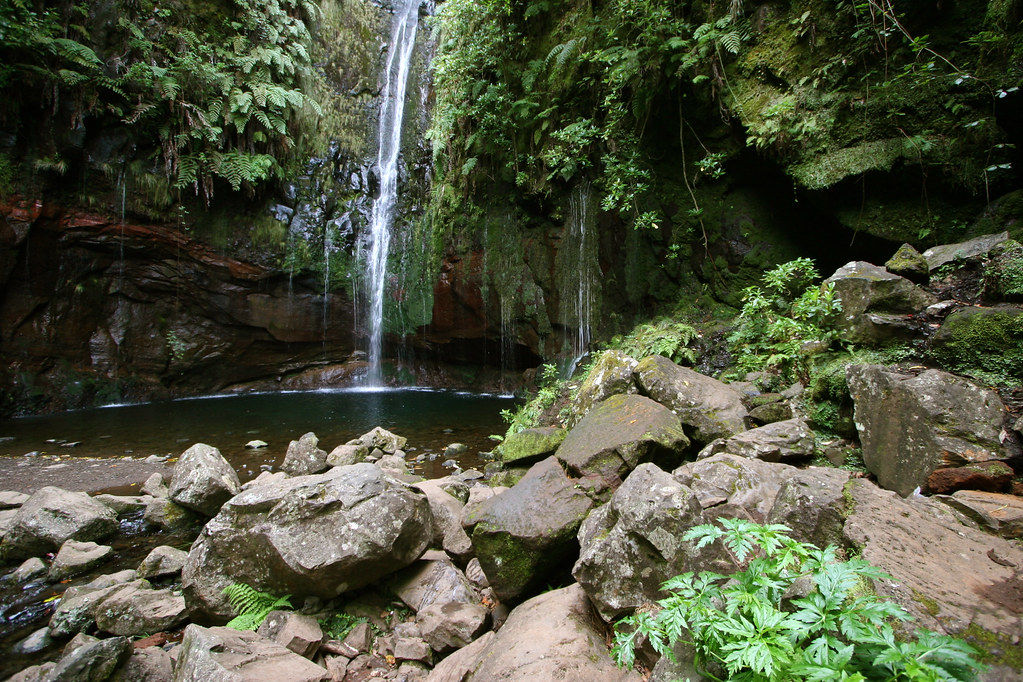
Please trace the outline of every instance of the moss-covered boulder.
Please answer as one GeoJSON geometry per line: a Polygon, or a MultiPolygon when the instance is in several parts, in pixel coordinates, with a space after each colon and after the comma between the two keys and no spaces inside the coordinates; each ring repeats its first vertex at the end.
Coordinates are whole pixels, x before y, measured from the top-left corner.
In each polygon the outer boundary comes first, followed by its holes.
{"type": "Polygon", "coordinates": [[[995,248],[991,254],[991,260],[985,265],[984,272],[983,294],[985,299],[989,301],[1023,301],[1023,245],[1013,239],[995,248]]]}
{"type": "Polygon", "coordinates": [[[633,374],[638,361],[618,350],[608,350],[601,353],[580,386],[570,406],[569,426],[574,425],[596,404],[615,394],[633,394],[638,391],[633,374]]]}
{"type": "Polygon", "coordinates": [[[877,478],[879,484],[904,496],[925,485],[935,469],[1000,459],[1007,456],[1000,439],[1005,408],[997,394],[960,377],[936,370],[928,370],[916,376],[897,372],[880,365],[851,365],[847,370],[848,385],[855,402],[855,422],[860,435],[864,464],[877,478]]]}
{"type": "Polygon", "coordinates": [[[928,263],[921,253],[908,243],[904,243],[885,264],[885,269],[889,272],[917,282],[927,280],[929,273],[928,263]]]}
{"type": "Polygon", "coordinates": [[[856,343],[875,344],[895,338],[911,336],[914,332],[913,327],[907,324],[905,316],[922,310],[937,301],[934,297],[907,279],[867,262],[853,261],[840,268],[824,282],[833,285],[835,294],[842,304],[842,311],[836,323],[845,339],[856,343]]]}
{"type": "Polygon", "coordinates": [[[566,474],[553,456],[534,465],[524,477],[511,488],[491,498],[482,512],[472,534],[472,543],[481,566],[497,596],[503,600],[516,600],[542,587],[554,572],[571,563],[578,551],[576,532],[594,503],[566,474]]]}
{"type": "Polygon", "coordinates": [[[567,433],[564,429],[553,427],[543,427],[537,428],[525,429],[507,437],[495,451],[504,463],[514,463],[520,465],[536,461],[554,453],[565,438],[567,433]]]}
{"type": "Polygon", "coordinates": [[[599,403],[570,431],[557,451],[556,456],[573,475],[593,477],[599,488],[616,487],[625,476],[641,462],[654,461],[670,469],[681,463],[682,454],[690,444],[679,419],[672,411],[648,398],[637,395],[615,395],[599,403]]]}
{"type": "Polygon", "coordinates": [[[999,383],[1010,384],[1023,381],[1023,308],[1005,305],[987,308],[977,307],[963,308],[951,314],[931,339],[929,352],[932,359],[946,369],[999,383]]]}
{"type": "Polygon", "coordinates": [[[655,355],[643,359],[635,369],[636,380],[642,394],[666,406],[677,415],[687,430],[687,435],[699,445],[705,445],[717,438],[729,437],[745,430],[748,414],[739,391],[717,380],[676,364],[663,356],[655,355]]]}

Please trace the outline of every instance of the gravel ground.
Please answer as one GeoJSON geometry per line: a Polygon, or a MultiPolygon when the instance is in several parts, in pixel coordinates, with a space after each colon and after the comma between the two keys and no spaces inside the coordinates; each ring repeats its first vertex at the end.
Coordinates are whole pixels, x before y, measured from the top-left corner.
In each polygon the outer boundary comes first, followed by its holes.
{"type": "Polygon", "coordinates": [[[158,472],[169,478],[171,464],[131,458],[98,458],[62,457],[41,455],[33,457],[15,456],[0,456],[0,489],[31,493],[43,487],[51,485],[74,491],[95,492],[99,491],[128,492],[129,487],[144,482],[153,472],[158,472]]]}

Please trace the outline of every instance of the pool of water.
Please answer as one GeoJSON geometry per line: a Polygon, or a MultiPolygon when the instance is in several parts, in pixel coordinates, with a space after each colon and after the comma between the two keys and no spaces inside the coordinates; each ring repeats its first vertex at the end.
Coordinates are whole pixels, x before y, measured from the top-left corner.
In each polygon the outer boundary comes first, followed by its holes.
{"type": "Polygon", "coordinates": [[[321,448],[327,451],[379,425],[408,438],[407,454],[410,462],[420,454],[429,456],[415,471],[428,477],[442,476],[449,471],[442,467],[444,447],[453,442],[465,443],[469,452],[456,458],[463,468],[483,465],[478,453],[490,450],[495,443],[488,437],[506,430],[499,412],[513,404],[510,397],[424,389],[346,389],[318,391],[218,396],[134,405],[115,406],[0,421],[0,449],[2,455],[23,455],[30,452],[77,457],[144,457],[152,455],[177,456],[196,441],[216,446],[246,481],[260,473],[260,466],[281,464],[289,442],[310,431],[317,433],[321,448]],[[246,442],[259,439],[268,443],[268,447],[257,450],[245,449],[246,442]],[[75,447],[64,447],[58,441],[78,443],[75,447]]]}

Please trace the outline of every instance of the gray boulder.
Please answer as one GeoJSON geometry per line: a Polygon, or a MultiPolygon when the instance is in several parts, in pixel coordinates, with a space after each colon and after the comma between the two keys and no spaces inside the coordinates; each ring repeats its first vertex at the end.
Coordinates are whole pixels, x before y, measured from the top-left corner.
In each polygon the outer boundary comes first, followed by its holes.
{"type": "Polygon", "coordinates": [[[551,457],[534,465],[515,486],[488,501],[473,532],[472,541],[478,559],[496,594],[503,600],[515,599],[542,585],[552,571],[571,561],[577,550],[575,535],[580,524],[594,504],[564,472],[555,458],[551,457]]]}
{"type": "Polygon", "coordinates": [[[94,497],[95,500],[107,506],[119,515],[128,514],[144,510],[147,505],[152,498],[147,495],[122,495],[100,494],[94,497]]]}
{"type": "Polygon", "coordinates": [[[389,584],[391,590],[411,609],[417,613],[431,606],[443,606],[450,603],[469,604],[478,604],[481,596],[470,583],[463,572],[446,559],[423,559],[418,561],[396,574],[389,584]]]}
{"type": "Polygon", "coordinates": [[[568,425],[573,426],[595,405],[614,395],[625,394],[634,394],[638,392],[633,372],[637,364],[636,360],[618,350],[607,350],[600,353],[586,378],[579,387],[570,405],[568,425]]]}
{"type": "Polygon", "coordinates": [[[416,623],[423,638],[434,651],[441,653],[465,647],[481,634],[486,625],[489,613],[487,608],[478,603],[449,602],[442,604],[431,604],[416,613],[416,623]]]}
{"type": "Polygon", "coordinates": [[[572,573],[603,618],[610,621],[640,606],[657,601],[661,583],[674,575],[693,569],[700,556],[681,538],[689,528],[703,522],[702,508],[694,492],[652,464],[643,464],[636,468],[616,491],[608,503],[591,513],[582,524],[578,536],[581,551],[572,573]]]}
{"type": "Polygon", "coordinates": [[[49,676],[56,664],[55,662],[49,662],[31,666],[15,674],[8,678],[6,682],[47,682],[51,679],[49,676]]]}
{"type": "Polygon", "coordinates": [[[168,589],[152,589],[148,581],[138,580],[113,587],[94,600],[91,612],[99,630],[116,635],[140,637],[159,632],[173,629],[187,620],[187,611],[184,598],[168,589]]]}
{"type": "Polygon", "coordinates": [[[683,465],[674,471],[672,475],[679,483],[692,489],[707,518],[727,517],[734,518],[749,518],[758,522],[764,522],[770,513],[775,499],[784,482],[796,474],[799,470],[789,465],[768,463],[760,460],[744,458],[729,454],[719,454],[710,458],[683,465]]]}
{"type": "Polygon", "coordinates": [[[598,488],[615,487],[626,474],[642,462],[655,461],[670,468],[681,462],[682,453],[690,445],[678,417],[672,411],[648,398],[637,395],[614,395],[592,407],[566,437],[557,450],[556,456],[573,475],[594,477],[598,483],[598,488]]]}
{"type": "Polygon", "coordinates": [[[33,557],[26,560],[6,578],[16,583],[22,583],[46,575],[48,571],[46,564],[37,557],[33,557]]]}
{"type": "Polygon", "coordinates": [[[885,269],[889,272],[917,282],[926,281],[929,273],[929,267],[926,258],[921,254],[910,244],[904,243],[885,264],[885,269]]]}
{"type": "Polygon", "coordinates": [[[929,476],[935,469],[1004,458],[1005,454],[999,437],[1005,409],[997,394],[960,377],[936,370],[928,370],[916,376],[902,374],[878,365],[850,365],[846,371],[850,391],[855,402],[854,417],[860,435],[864,464],[877,478],[879,484],[904,496],[925,485],[929,476]]]}
{"type": "Polygon", "coordinates": [[[772,423],[746,431],[727,439],[716,440],[703,449],[698,455],[698,459],[703,459],[723,452],[749,458],[753,458],[771,462],[789,462],[805,460],[813,456],[815,444],[814,432],[803,419],[796,418],[772,423]]]}
{"type": "Polygon", "coordinates": [[[405,437],[399,436],[381,427],[376,427],[360,437],[356,440],[371,450],[376,448],[387,454],[394,454],[400,450],[404,450],[408,440],[405,437]]]}
{"type": "Polygon", "coordinates": [[[172,532],[189,528],[195,526],[204,520],[203,516],[172,501],[166,497],[153,497],[147,503],[143,516],[146,523],[172,532]]]}
{"type": "Polygon", "coordinates": [[[641,393],[669,408],[677,415],[687,430],[687,434],[696,444],[705,445],[718,438],[726,438],[746,430],[747,409],[743,406],[741,393],[728,385],[687,368],[682,367],[661,356],[651,356],[641,361],[635,369],[635,377],[641,393]]]}
{"type": "Polygon", "coordinates": [[[63,594],[50,618],[49,627],[52,635],[61,639],[86,631],[95,625],[94,608],[97,603],[119,586],[137,579],[134,571],[129,570],[113,574],[101,576],[83,585],[70,587],[63,594]]]}
{"type": "Polygon", "coordinates": [[[318,650],[324,637],[324,633],[316,619],[307,615],[286,611],[272,611],[257,630],[257,634],[280,644],[289,650],[311,660],[318,650]]]}
{"type": "Polygon", "coordinates": [[[235,682],[329,682],[331,678],[326,669],[319,666],[279,644],[263,637],[254,632],[244,632],[222,627],[204,628],[191,623],[185,630],[174,672],[174,682],[211,682],[221,680],[235,682]]]}
{"type": "Polygon", "coordinates": [[[320,473],[328,468],[328,453],[318,448],[318,439],[315,433],[309,432],[289,444],[281,469],[292,476],[302,476],[320,473]]]}
{"type": "Polygon", "coordinates": [[[507,464],[514,463],[518,465],[529,464],[553,454],[565,438],[567,433],[564,429],[553,427],[542,427],[525,429],[507,437],[495,451],[502,461],[507,464]]]}
{"type": "Polygon", "coordinates": [[[165,498],[169,496],[169,490],[161,473],[152,473],[141,486],[141,492],[145,495],[157,498],[165,498]]]}
{"type": "Polygon", "coordinates": [[[164,545],[153,549],[140,564],[137,570],[138,577],[146,579],[168,577],[180,574],[189,554],[182,550],[164,545]]]}
{"type": "Polygon", "coordinates": [[[844,338],[855,343],[876,343],[911,332],[904,319],[905,315],[918,312],[937,302],[937,299],[907,279],[867,262],[855,261],[841,266],[824,284],[833,284],[836,297],[841,301],[842,311],[836,323],[844,338]]]}
{"type": "Polygon", "coordinates": [[[841,535],[848,503],[844,493],[846,484],[850,479],[850,471],[826,467],[808,467],[791,473],[780,487],[774,500],[766,522],[787,525],[792,531],[792,536],[802,541],[811,542],[821,547],[831,544],[841,544],[841,535]]]}
{"type": "Polygon", "coordinates": [[[23,505],[30,497],[28,494],[16,491],[0,491],[0,510],[14,509],[23,505]]]}
{"type": "Polygon", "coordinates": [[[463,503],[443,489],[442,485],[434,481],[421,481],[413,485],[425,493],[429,502],[433,521],[433,529],[434,543],[442,548],[450,555],[461,558],[467,557],[472,551],[471,541],[461,524],[461,515],[464,507],[463,503]]]}
{"type": "Polygon", "coordinates": [[[241,582],[271,593],[330,598],[370,583],[413,562],[429,544],[433,534],[432,517],[426,494],[391,478],[370,463],[334,468],[323,474],[291,478],[281,483],[257,486],[231,499],[206,526],[192,547],[181,580],[191,609],[215,618],[227,619],[234,613],[221,592],[231,583],[241,582]]]}
{"type": "Polygon", "coordinates": [[[222,456],[218,449],[202,443],[197,443],[186,450],[175,465],[169,488],[169,497],[174,503],[208,517],[216,515],[222,505],[229,499],[240,492],[240,482],[235,471],[222,456]]]}
{"type": "Polygon", "coordinates": [[[173,678],[173,662],[169,653],[158,646],[143,647],[134,649],[131,656],[119,670],[111,677],[112,682],[167,682],[173,678]]]}
{"type": "Polygon", "coordinates": [[[487,682],[503,680],[598,680],[602,682],[639,681],[644,677],[636,671],[619,669],[610,658],[605,640],[606,627],[595,616],[583,590],[578,584],[544,593],[521,604],[511,612],[506,622],[494,636],[489,636],[452,655],[434,670],[426,680],[430,682],[453,680],[487,682]]]}
{"type": "Polygon", "coordinates": [[[18,510],[0,546],[3,556],[7,560],[17,560],[57,550],[63,543],[70,539],[82,541],[98,540],[113,534],[118,528],[116,515],[113,510],[98,502],[85,493],[72,492],[48,485],[35,492],[18,510]]]}
{"type": "Polygon", "coordinates": [[[974,259],[985,256],[998,246],[1010,240],[1008,231],[980,236],[963,242],[936,246],[926,250],[923,255],[931,272],[945,264],[957,259],[974,259]]]}
{"type": "Polygon", "coordinates": [[[109,679],[120,666],[126,662],[131,655],[133,648],[130,640],[125,637],[115,637],[85,644],[75,649],[58,661],[47,677],[47,682],[99,682],[109,679]]]}
{"type": "Polygon", "coordinates": [[[328,466],[332,467],[341,466],[346,466],[363,462],[370,453],[370,449],[365,445],[358,441],[354,443],[348,443],[340,445],[335,448],[328,454],[326,462],[328,466]]]}
{"type": "Polygon", "coordinates": [[[81,542],[74,540],[68,540],[62,545],[49,569],[48,577],[51,582],[57,582],[90,570],[108,560],[113,553],[112,547],[102,545],[92,542],[81,542]]]}

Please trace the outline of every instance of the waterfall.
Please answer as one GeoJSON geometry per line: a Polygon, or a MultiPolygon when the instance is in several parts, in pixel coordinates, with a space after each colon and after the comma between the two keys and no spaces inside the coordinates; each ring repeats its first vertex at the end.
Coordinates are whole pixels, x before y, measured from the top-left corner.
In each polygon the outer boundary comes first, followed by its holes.
{"type": "Polygon", "coordinates": [[[563,247],[563,253],[559,253],[564,280],[561,285],[564,311],[561,316],[564,321],[575,328],[575,333],[568,341],[571,361],[567,371],[569,377],[588,352],[592,336],[592,317],[594,308],[599,307],[599,289],[594,291],[595,285],[599,286],[600,271],[598,259],[598,245],[593,220],[592,195],[589,183],[583,182],[574,188],[569,200],[569,210],[563,247]],[[572,309],[568,310],[567,299],[572,296],[572,309]]]}
{"type": "Polygon", "coordinates": [[[406,93],[412,54],[415,43],[421,0],[403,0],[395,14],[385,65],[385,82],[381,95],[381,104],[377,137],[378,147],[377,164],[380,182],[379,193],[373,203],[370,228],[370,246],[366,274],[369,291],[369,343],[368,350],[369,368],[366,378],[367,386],[382,386],[381,362],[384,319],[384,300],[391,232],[397,202],[399,162],[406,93]]]}

